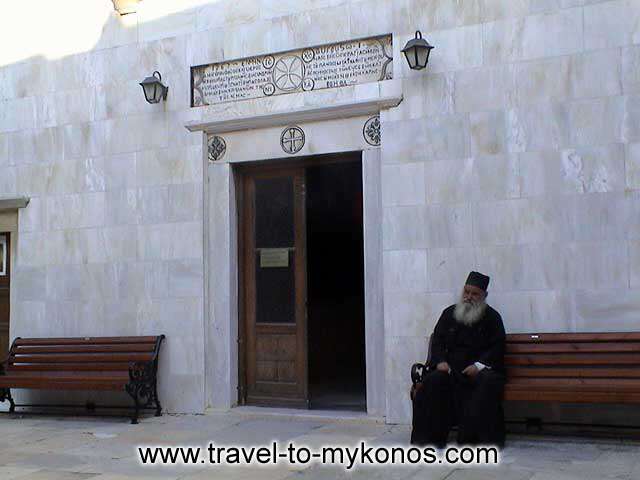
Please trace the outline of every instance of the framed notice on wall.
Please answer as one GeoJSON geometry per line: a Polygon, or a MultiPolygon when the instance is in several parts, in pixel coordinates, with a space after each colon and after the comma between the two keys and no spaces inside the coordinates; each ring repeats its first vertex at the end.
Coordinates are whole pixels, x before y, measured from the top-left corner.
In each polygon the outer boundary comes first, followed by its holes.
{"type": "Polygon", "coordinates": [[[6,276],[7,264],[7,254],[8,256],[7,247],[7,239],[5,235],[0,235],[0,276],[6,276]]]}

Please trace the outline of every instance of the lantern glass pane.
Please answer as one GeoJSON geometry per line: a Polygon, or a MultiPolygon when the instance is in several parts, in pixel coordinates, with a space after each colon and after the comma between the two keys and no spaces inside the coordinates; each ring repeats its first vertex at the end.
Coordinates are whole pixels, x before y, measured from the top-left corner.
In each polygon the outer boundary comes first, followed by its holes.
{"type": "Polygon", "coordinates": [[[153,96],[154,103],[159,103],[162,99],[162,88],[160,84],[156,83],[154,86],[154,98],[153,96]]]}
{"type": "Polygon", "coordinates": [[[143,88],[145,97],[148,102],[153,103],[155,98],[155,94],[156,86],[155,84],[145,83],[144,85],[143,83],[143,88]]]}
{"type": "Polygon", "coordinates": [[[416,59],[415,48],[410,48],[404,52],[408,63],[410,68],[414,70],[416,63],[416,59]]]}
{"type": "Polygon", "coordinates": [[[416,62],[419,68],[425,68],[426,66],[429,54],[429,50],[430,49],[422,47],[424,48],[417,48],[417,60],[416,62]]]}

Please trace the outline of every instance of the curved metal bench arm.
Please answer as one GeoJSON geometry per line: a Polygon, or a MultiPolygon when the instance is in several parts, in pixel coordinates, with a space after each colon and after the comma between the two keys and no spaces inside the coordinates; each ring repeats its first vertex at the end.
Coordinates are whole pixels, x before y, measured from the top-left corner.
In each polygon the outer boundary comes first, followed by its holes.
{"type": "Polygon", "coordinates": [[[0,364],[0,375],[4,375],[9,364],[9,360],[11,356],[11,352],[15,351],[14,350],[15,345],[16,341],[20,339],[22,337],[16,337],[13,341],[7,354],[7,356],[0,364]]]}
{"type": "Polygon", "coordinates": [[[427,371],[427,367],[421,363],[414,363],[411,368],[411,380],[413,385],[415,385],[422,382],[424,373],[427,371]]]}
{"type": "Polygon", "coordinates": [[[155,416],[161,416],[161,407],[158,396],[157,389],[157,381],[158,359],[160,346],[165,337],[164,335],[160,335],[156,341],[153,357],[150,361],[142,362],[132,362],[129,366],[129,382],[125,387],[126,392],[134,399],[135,409],[132,418],[132,423],[136,425],[140,408],[150,408],[155,404],[156,411],[155,416]]]}
{"type": "MultiPolygon", "coordinates": [[[[15,411],[15,404],[11,394],[10,388],[0,388],[0,403],[9,400],[10,404],[9,412],[12,413],[15,411]]],[[[0,364],[0,375],[4,375],[9,364],[10,355],[13,350],[15,343],[21,337],[17,337],[12,343],[8,354],[6,358],[0,364]]]]}
{"type": "Polygon", "coordinates": [[[411,370],[411,380],[413,385],[415,385],[422,382],[424,374],[429,371],[429,365],[431,358],[431,348],[433,339],[433,335],[429,336],[427,355],[425,363],[416,363],[412,365],[411,370]]]}

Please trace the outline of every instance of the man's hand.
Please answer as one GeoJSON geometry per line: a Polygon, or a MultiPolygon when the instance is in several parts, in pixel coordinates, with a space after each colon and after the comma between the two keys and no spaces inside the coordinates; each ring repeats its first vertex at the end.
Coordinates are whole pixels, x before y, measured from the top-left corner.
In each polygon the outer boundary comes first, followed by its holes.
{"type": "Polygon", "coordinates": [[[472,378],[475,378],[478,374],[479,373],[479,369],[473,364],[463,369],[462,374],[466,375],[472,378]]]}
{"type": "Polygon", "coordinates": [[[450,369],[450,367],[448,363],[446,362],[441,362],[437,364],[437,370],[442,372],[449,373],[450,369]]]}

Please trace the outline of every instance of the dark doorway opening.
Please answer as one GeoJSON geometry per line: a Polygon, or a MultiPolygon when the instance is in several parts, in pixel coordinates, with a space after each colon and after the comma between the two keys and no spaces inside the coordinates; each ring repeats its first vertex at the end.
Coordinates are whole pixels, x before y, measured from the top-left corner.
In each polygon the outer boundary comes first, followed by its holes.
{"type": "Polygon", "coordinates": [[[7,357],[11,341],[10,336],[10,327],[9,323],[10,317],[10,283],[11,269],[10,262],[11,258],[10,233],[4,233],[0,232],[0,358],[2,362],[7,357]]]}
{"type": "Polygon", "coordinates": [[[311,166],[306,169],[307,280],[308,311],[308,368],[310,408],[366,411],[365,330],[364,299],[364,268],[362,178],[361,153],[353,154],[353,161],[311,166]]]}

